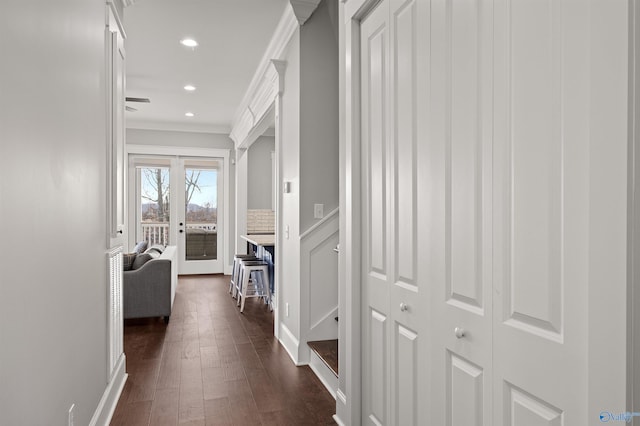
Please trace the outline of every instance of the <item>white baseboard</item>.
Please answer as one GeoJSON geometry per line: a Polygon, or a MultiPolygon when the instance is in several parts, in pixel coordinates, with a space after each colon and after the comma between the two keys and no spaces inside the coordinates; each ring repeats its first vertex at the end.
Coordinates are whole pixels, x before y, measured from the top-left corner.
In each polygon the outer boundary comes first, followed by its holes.
{"type": "Polygon", "coordinates": [[[287,326],[282,323],[280,325],[279,341],[283,345],[285,349],[296,366],[305,365],[304,363],[300,363],[298,358],[299,348],[299,341],[288,328],[287,326]]]}
{"type": "Polygon", "coordinates": [[[113,375],[110,380],[89,424],[89,426],[108,426],[111,420],[117,404],[128,376],[126,372],[126,358],[123,353],[118,362],[113,375]]]}
{"type": "Polygon", "coordinates": [[[333,397],[336,400],[336,393],[338,389],[338,379],[333,372],[320,358],[315,351],[311,351],[310,355],[310,359],[309,366],[333,397]]]}
{"type": "Polygon", "coordinates": [[[333,415],[333,420],[340,426],[346,426],[344,422],[339,418],[337,414],[333,415]]]}

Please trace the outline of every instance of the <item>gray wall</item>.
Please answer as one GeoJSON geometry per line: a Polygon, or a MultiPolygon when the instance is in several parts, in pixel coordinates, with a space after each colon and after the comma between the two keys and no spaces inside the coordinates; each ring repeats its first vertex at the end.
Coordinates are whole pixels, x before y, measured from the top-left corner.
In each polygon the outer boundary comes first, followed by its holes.
{"type": "Polygon", "coordinates": [[[0,49],[3,55],[0,77],[0,229],[3,240],[0,250],[0,421],[3,425],[67,425],[67,410],[75,403],[75,425],[88,425],[107,386],[107,319],[106,138],[104,77],[105,65],[105,5],[104,0],[0,1],[0,49]]]}
{"type": "Polygon", "coordinates": [[[280,213],[283,229],[283,234],[280,259],[287,259],[286,267],[283,267],[279,285],[279,302],[289,303],[289,317],[281,314],[280,319],[296,338],[301,337],[301,323],[300,318],[301,304],[301,286],[309,286],[308,282],[301,282],[301,250],[300,235],[320,220],[313,218],[313,203],[323,203],[326,215],[339,205],[338,77],[338,42],[336,38],[337,8],[334,0],[323,0],[311,17],[293,36],[284,57],[287,64],[282,102],[281,129],[281,141],[282,147],[280,168],[283,182],[291,182],[291,193],[282,194],[282,209],[280,213]],[[289,229],[289,238],[285,238],[287,225],[289,229]]]}
{"type": "Polygon", "coordinates": [[[275,149],[275,138],[271,136],[261,136],[251,145],[248,151],[249,156],[248,161],[248,209],[272,209],[272,190],[273,182],[271,154],[275,149]]]}
{"type": "Polygon", "coordinates": [[[311,17],[300,30],[300,189],[300,228],[302,233],[320,220],[314,218],[314,204],[324,204],[325,215],[339,206],[339,124],[338,120],[339,98],[339,90],[337,22],[337,4],[335,0],[323,0],[311,17]]]}

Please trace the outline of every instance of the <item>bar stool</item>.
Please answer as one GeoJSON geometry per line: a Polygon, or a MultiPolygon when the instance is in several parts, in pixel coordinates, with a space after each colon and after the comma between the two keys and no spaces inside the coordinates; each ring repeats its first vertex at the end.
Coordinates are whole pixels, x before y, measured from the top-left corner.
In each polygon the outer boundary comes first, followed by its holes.
{"type": "MultiPolygon", "coordinates": [[[[243,286],[245,270],[244,266],[247,264],[252,264],[254,263],[261,264],[264,262],[262,259],[255,257],[247,257],[238,259],[238,270],[236,278],[234,282],[233,297],[236,297],[237,301],[237,306],[241,305],[240,304],[240,293],[243,286]]],[[[253,280],[250,275],[248,277],[250,284],[253,284],[253,280]]]]}
{"type": "MultiPolygon", "coordinates": [[[[254,264],[261,265],[264,261],[258,258],[247,258],[243,259],[238,259],[238,272],[237,276],[236,281],[234,281],[235,288],[234,289],[234,296],[237,296],[237,306],[240,306],[242,289],[244,285],[245,266],[254,264]]],[[[249,285],[255,289],[255,285],[254,280],[249,272],[248,279],[249,285]]],[[[256,278],[262,278],[261,276],[256,278]]]]}
{"type": "Polygon", "coordinates": [[[229,287],[229,292],[234,298],[237,297],[237,285],[240,281],[241,264],[241,260],[259,260],[255,255],[249,254],[237,254],[234,256],[233,269],[229,287]]]}
{"type": "Polygon", "coordinates": [[[263,297],[268,306],[271,306],[270,300],[271,300],[269,276],[268,267],[268,263],[263,261],[257,261],[241,260],[241,279],[237,288],[238,299],[237,300],[237,305],[241,305],[240,312],[243,312],[245,304],[247,298],[256,297],[263,297]]]}

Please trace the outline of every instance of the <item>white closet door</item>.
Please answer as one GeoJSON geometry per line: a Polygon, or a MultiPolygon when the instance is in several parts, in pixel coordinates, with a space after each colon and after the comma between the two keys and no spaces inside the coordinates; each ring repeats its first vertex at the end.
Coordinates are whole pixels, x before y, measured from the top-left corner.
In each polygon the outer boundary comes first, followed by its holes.
{"type": "Polygon", "coordinates": [[[379,4],[363,22],[361,28],[362,112],[363,218],[363,248],[362,257],[364,286],[363,291],[363,412],[363,423],[369,425],[389,425],[390,408],[389,335],[389,282],[391,273],[391,254],[388,249],[390,214],[388,193],[390,189],[388,129],[389,123],[388,99],[389,47],[388,5],[387,0],[379,4]]]}
{"type": "Polygon", "coordinates": [[[587,299],[589,275],[589,194],[593,185],[589,182],[589,16],[587,3],[563,0],[495,0],[495,31],[494,202],[494,379],[494,425],[584,425],[594,423],[597,419],[588,419],[588,345],[589,304],[587,299]]]}
{"type": "Polygon", "coordinates": [[[432,4],[431,29],[431,80],[430,137],[426,148],[428,152],[427,213],[424,217],[432,226],[425,240],[425,252],[430,260],[428,279],[431,289],[430,311],[431,369],[431,396],[433,401],[430,425],[493,426],[491,419],[492,409],[492,183],[492,0],[433,0],[432,4]]]}
{"type": "Polygon", "coordinates": [[[420,130],[424,127],[418,121],[424,98],[420,99],[419,88],[419,68],[424,69],[425,54],[428,50],[427,40],[418,38],[419,22],[426,23],[419,15],[427,3],[416,0],[384,0],[366,17],[361,26],[362,118],[363,209],[365,213],[363,222],[364,332],[363,359],[363,417],[365,424],[392,425],[421,425],[429,423],[425,401],[427,384],[426,341],[422,333],[427,318],[425,280],[419,280],[419,235],[418,176],[420,164],[418,147],[420,130]]]}
{"type": "MultiPolygon", "coordinates": [[[[624,317],[598,312],[597,299],[589,299],[589,293],[604,295],[610,283],[600,277],[619,277],[614,292],[623,288],[619,264],[597,251],[613,240],[612,252],[624,254],[624,238],[609,238],[606,229],[612,218],[624,222],[625,202],[612,203],[610,214],[599,210],[601,199],[624,200],[624,135],[623,122],[602,111],[620,111],[625,96],[603,96],[603,81],[614,78],[624,65],[602,65],[593,57],[607,49],[627,49],[602,36],[624,20],[624,4],[568,0],[382,0],[361,24],[361,76],[363,328],[363,423],[380,425],[513,426],[573,426],[599,423],[593,402],[612,392],[611,401],[624,404],[624,378],[601,374],[624,357],[598,349],[593,337],[624,328],[624,317]],[[594,2],[611,16],[594,14],[594,2]]],[[[618,332],[616,343],[625,338],[618,332]]]]}

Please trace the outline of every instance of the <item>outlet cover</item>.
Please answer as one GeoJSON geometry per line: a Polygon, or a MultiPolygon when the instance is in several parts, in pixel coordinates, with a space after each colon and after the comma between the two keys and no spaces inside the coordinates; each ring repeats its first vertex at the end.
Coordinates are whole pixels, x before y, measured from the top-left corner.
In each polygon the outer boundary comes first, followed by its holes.
{"type": "Polygon", "coordinates": [[[324,205],[322,204],[314,204],[314,218],[317,219],[322,219],[324,216],[323,211],[324,205]]]}

